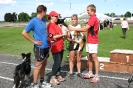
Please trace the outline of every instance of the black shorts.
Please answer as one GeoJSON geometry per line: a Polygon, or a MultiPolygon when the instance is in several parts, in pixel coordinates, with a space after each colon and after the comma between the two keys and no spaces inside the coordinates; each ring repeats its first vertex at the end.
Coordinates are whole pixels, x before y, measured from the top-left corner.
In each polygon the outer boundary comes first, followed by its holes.
{"type": "MultiPolygon", "coordinates": [[[[74,43],[72,42],[70,42],[69,49],[69,51],[78,50],[79,46],[79,45],[78,43],[75,49],[74,48],[74,43]]],[[[84,46],[83,48],[79,51],[83,51],[84,46]]]]}
{"type": "Polygon", "coordinates": [[[34,49],[35,59],[38,60],[43,60],[49,57],[49,48],[46,48],[42,49],[35,46],[34,45],[34,49]]]}

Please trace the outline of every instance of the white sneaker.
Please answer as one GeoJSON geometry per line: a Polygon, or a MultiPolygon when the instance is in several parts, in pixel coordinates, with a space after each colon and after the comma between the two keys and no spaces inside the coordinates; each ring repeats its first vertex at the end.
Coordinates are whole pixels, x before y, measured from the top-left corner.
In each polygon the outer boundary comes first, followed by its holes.
{"type": "Polygon", "coordinates": [[[37,83],[36,85],[32,85],[32,88],[40,88],[40,87],[37,83]]]}
{"type": "Polygon", "coordinates": [[[52,85],[50,83],[44,82],[41,84],[41,88],[52,88],[52,85]]]}

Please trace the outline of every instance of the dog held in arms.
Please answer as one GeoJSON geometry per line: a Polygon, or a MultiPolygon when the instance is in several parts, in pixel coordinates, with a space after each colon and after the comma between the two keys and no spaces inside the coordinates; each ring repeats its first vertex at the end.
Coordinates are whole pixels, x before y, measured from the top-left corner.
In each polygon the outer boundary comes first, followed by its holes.
{"type": "Polygon", "coordinates": [[[21,56],[22,54],[22,59],[23,59],[21,64],[20,64],[15,67],[14,74],[14,84],[13,88],[23,88],[25,79],[25,77],[27,77],[27,81],[29,77],[31,72],[31,64],[30,66],[31,62],[30,57],[31,57],[31,53],[26,53],[28,54],[22,53],[21,56]]]}
{"type": "MultiPolygon", "coordinates": [[[[65,23],[65,21],[64,23],[65,18],[61,19],[62,18],[59,18],[56,23],[60,28],[61,26],[62,32],[63,34],[67,34],[67,32],[70,31],[66,28],[68,27],[65,23]]],[[[53,37],[53,35],[51,34],[47,34],[49,35],[48,38],[49,41],[56,41],[53,37]]]]}
{"type": "MultiPolygon", "coordinates": [[[[78,51],[79,51],[84,47],[86,39],[84,34],[82,32],[74,31],[74,36],[73,40],[77,41],[74,43],[74,46],[73,48],[74,50],[79,43],[78,51]]],[[[65,23],[65,21],[64,23],[65,18],[63,19],[58,19],[57,23],[62,29],[63,34],[68,34],[66,33],[70,31],[66,28],[68,27],[65,23]]]]}
{"type": "Polygon", "coordinates": [[[84,47],[86,39],[84,34],[83,33],[78,31],[74,31],[74,35],[73,40],[77,41],[75,43],[74,41],[74,46],[73,48],[74,50],[79,43],[78,51],[79,51],[84,47]]]}

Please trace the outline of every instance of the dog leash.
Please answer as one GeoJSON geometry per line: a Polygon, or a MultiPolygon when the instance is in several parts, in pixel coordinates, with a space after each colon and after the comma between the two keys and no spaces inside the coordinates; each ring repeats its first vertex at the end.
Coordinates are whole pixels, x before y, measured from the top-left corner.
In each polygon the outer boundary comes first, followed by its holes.
{"type": "MultiPolygon", "coordinates": [[[[44,60],[38,65],[36,66],[30,65],[33,67],[39,67],[45,60],[49,54],[50,52],[45,56],[44,60]]],[[[51,50],[53,46],[53,45],[52,43],[50,49],[51,50]]]]}
{"type": "Polygon", "coordinates": [[[26,58],[26,57],[21,61],[24,62],[26,58]]]}

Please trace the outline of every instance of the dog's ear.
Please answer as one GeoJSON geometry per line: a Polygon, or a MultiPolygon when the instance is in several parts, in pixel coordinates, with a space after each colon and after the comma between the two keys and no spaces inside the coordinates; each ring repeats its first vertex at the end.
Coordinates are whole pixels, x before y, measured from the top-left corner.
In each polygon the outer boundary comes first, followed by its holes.
{"type": "Polygon", "coordinates": [[[67,18],[63,18],[63,22],[65,19],[67,18]]]}
{"type": "Polygon", "coordinates": [[[30,51],[28,54],[27,52],[27,57],[29,57],[29,59],[31,55],[30,51]]]}
{"type": "Polygon", "coordinates": [[[21,53],[23,60],[26,54],[25,53],[21,53]]]}

